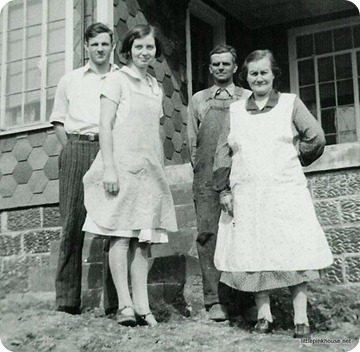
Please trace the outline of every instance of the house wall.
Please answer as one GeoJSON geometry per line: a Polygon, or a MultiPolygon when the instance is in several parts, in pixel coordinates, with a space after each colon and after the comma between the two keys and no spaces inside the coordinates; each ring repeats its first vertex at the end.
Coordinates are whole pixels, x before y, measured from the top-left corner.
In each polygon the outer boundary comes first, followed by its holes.
{"type": "MultiPolygon", "coordinates": [[[[51,127],[45,129],[0,137],[0,286],[3,292],[15,291],[22,292],[29,289],[28,272],[35,267],[47,267],[50,262],[50,242],[60,238],[61,233],[58,203],[58,172],[57,163],[61,147],[51,127]]],[[[179,253],[195,257],[194,245],[196,220],[192,201],[191,184],[192,178],[186,144],[187,105],[188,101],[186,76],[185,21],[187,1],[151,0],[114,0],[114,13],[115,37],[117,44],[114,61],[120,65],[124,64],[119,54],[122,39],[127,29],[138,23],[149,23],[159,27],[164,45],[164,56],[156,61],[150,71],[163,87],[165,94],[164,110],[165,114],[161,121],[161,134],[164,145],[167,169],[171,176],[172,191],[175,199],[179,224],[182,228],[178,235],[171,236],[171,244],[156,247],[156,256],[179,253]]],[[[350,168],[336,171],[325,171],[307,174],[318,217],[325,231],[335,257],[335,264],[325,271],[328,282],[340,284],[360,284],[360,168],[350,168]]],[[[228,18],[227,33],[228,42],[238,48],[240,63],[251,50],[264,46],[274,51],[283,70],[283,91],[289,91],[289,82],[286,27],[278,27],[267,31],[265,36],[259,31],[251,31],[228,18]]],[[[74,67],[81,65],[79,40],[74,40],[74,67]]],[[[76,22],[74,26],[77,39],[80,24],[76,22]]],[[[80,17],[74,15],[75,21],[80,17]]],[[[95,7],[89,6],[93,12],[95,7]]]]}

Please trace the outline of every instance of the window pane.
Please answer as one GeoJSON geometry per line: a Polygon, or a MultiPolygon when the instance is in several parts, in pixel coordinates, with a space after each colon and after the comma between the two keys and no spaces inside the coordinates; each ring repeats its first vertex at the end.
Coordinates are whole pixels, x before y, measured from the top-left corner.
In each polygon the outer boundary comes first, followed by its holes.
{"type": "Polygon", "coordinates": [[[325,84],[321,84],[319,88],[320,90],[320,97],[321,107],[323,108],[336,106],[335,97],[335,88],[334,83],[327,83],[325,84]]]}
{"type": "Polygon", "coordinates": [[[337,79],[349,78],[352,77],[352,71],[351,54],[346,54],[342,55],[337,55],[335,58],[336,71],[336,75],[337,79]]]}
{"type": "Polygon", "coordinates": [[[334,47],[336,51],[348,49],[352,48],[352,43],[351,28],[349,27],[346,27],[342,28],[334,29],[333,33],[334,37],[334,47]]]}
{"type": "Polygon", "coordinates": [[[356,129],[355,111],[354,106],[350,106],[348,107],[341,107],[337,109],[337,111],[338,131],[341,132],[355,131],[356,129]]]}
{"type": "Polygon", "coordinates": [[[297,57],[300,58],[312,56],[313,52],[313,35],[311,34],[309,35],[301,36],[296,38],[297,57]]]}
{"type": "Polygon", "coordinates": [[[354,92],[353,81],[351,78],[350,80],[346,80],[337,82],[338,105],[346,105],[353,104],[354,102],[354,92]]]}
{"type": "Polygon", "coordinates": [[[336,133],[335,116],[335,108],[330,108],[332,109],[327,109],[321,110],[321,118],[322,126],[324,130],[325,133],[336,133]]]}
{"type": "Polygon", "coordinates": [[[14,125],[18,125],[22,123],[21,112],[21,94],[17,94],[6,97],[5,109],[6,109],[5,127],[13,126],[14,125]]]}
{"type": "Polygon", "coordinates": [[[24,118],[24,123],[29,123],[37,121],[40,121],[40,90],[35,91],[31,92],[25,94],[24,118]]]}
{"type": "Polygon", "coordinates": [[[25,85],[27,90],[34,89],[40,89],[41,83],[41,72],[39,67],[40,57],[30,59],[26,61],[26,66],[25,77],[26,85],[25,85]]]}
{"type": "Polygon", "coordinates": [[[315,33],[315,50],[316,54],[321,54],[328,53],[333,51],[332,38],[332,34],[331,30],[326,32],[315,33]]]}
{"type": "Polygon", "coordinates": [[[8,60],[11,61],[15,60],[20,59],[23,57],[23,29],[18,30],[12,31],[8,33],[8,60]]]}
{"type": "Polygon", "coordinates": [[[58,82],[62,75],[64,75],[65,71],[64,55],[62,52],[61,54],[57,54],[51,55],[48,56],[48,60],[47,81],[47,86],[54,86],[58,84],[58,82]]]}
{"type": "MultiPolygon", "coordinates": [[[[30,26],[28,25],[40,24],[42,21],[42,1],[40,0],[27,0],[27,25],[30,26]]],[[[61,2],[63,1],[58,1],[61,2]]]]}
{"type": "Polygon", "coordinates": [[[310,87],[300,88],[300,97],[309,110],[316,110],[316,101],[315,86],[308,86],[310,87]]]}
{"type": "Polygon", "coordinates": [[[8,64],[7,68],[6,85],[6,93],[8,94],[22,91],[22,61],[18,61],[13,63],[8,64]]]}
{"type": "Polygon", "coordinates": [[[48,35],[48,53],[52,53],[56,52],[65,51],[65,22],[64,20],[53,23],[49,23],[48,30],[49,28],[48,35]]]}
{"type": "Polygon", "coordinates": [[[353,26],[353,30],[354,46],[356,48],[360,48],[360,25],[353,26]]]}
{"type": "Polygon", "coordinates": [[[56,90],[56,87],[51,87],[53,88],[48,88],[47,90],[46,115],[46,120],[49,120],[50,116],[51,115],[54,103],[55,94],[56,90]]]}
{"type": "Polygon", "coordinates": [[[23,0],[14,0],[8,3],[9,7],[8,14],[8,29],[12,29],[19,28],[23,27],[23,0]]]}
{"type": "Polygon", "coordinates": [[[27,29],[27,36],[26,34],[27,42],[27,48],[26,57],[29,57],[41,55],[41,25],[37,26],[34,26],[27,29]]]}
{"type": "Polygon", "coordinates": [[[332,81],[334,80],[334,61],[333,57],[325,57],[327,58],[322,58],[318,59],[318,68],[319,78],[319,82],[323,82],[332,81]]]}
{"type": "Polygon", "coordinates": [[[300,86],[314,84],[315,80],[314,73],[314,64],[313,59],[308,59],[310,60],[299,61],[298,64],[299,78],[299,82],[300,86]]]}
{"type": "Polygon", "coordinates": [[[65,18],[65,1],[53,0],[49,0],[48,3],[48,20],[49,22],[65,18]]]}

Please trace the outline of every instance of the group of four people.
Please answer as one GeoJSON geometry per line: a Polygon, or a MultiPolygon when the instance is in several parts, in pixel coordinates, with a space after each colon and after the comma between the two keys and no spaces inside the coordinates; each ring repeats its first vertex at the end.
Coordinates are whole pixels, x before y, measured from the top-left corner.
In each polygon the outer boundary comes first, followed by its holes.
{"type": "MultiPolygon", "coordinates": [[[[324,234],[317,220],[301,165],[308,165],[322,155],[325,143],[322,129],[298,97],[276,91],[273,86],[280,72],[270,50],[258,50],[249,54],[239,75],[252,91],[235,86],[233,78],[238,68],[235,48],[224,44],[216,47],[209,55],[209,67],[215,86],[196,93],[189,103],[188,134],[190,157],[194,172],[193,190],[198,229],[197,246],[203,281],[204,302],[211,320],[220,321],[228,318],[229,289],[254,293],[258,314],[255,329],[266,334],[272,330],[269,289],[288,286],[293,294],[295,337],[309,336],[310,330],[306,312],[308,281],[319,277],[319,270],[332,264],[332,256],[324,234]]],[[[167,242],[167,232],[178,231],[173,201],[164,170],[164,158],[160,134],[163,94],[156,80],[146,70],[163,53],[156,28],[148,25],[138,25],[128,31],[123,40],[121,51],[128,64],[120,69],[109,61],[114,46],[112,30],[99,22],[88,27],[85,33],[85,47],[89,57],[87,65],[64,76],[58,86],[51,120],[63,146],[59,162],[60,208],[63,229],[56,281],[56,309],[72,314],[80,314],[81,280],[81,257],[85,231],[108,237],[108,256],[104,262],[104,273],[106,278],[104,307],[106,313],[115,313],[118,323],[127,326],[144,325],[155,326],[157,322],[150,309],[147,290],[148,259],[150,244],[167,242]],[[128,271],[131,278],[132,296],[128,286],[128,271]]]]}

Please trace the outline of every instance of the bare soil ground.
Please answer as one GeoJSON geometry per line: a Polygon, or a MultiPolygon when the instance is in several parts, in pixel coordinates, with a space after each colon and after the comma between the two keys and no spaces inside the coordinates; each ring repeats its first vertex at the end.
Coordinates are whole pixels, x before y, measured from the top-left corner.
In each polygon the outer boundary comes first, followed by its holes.
{"type": "MultiPolygon", "coordinates": [[[[200,282],[194,282],[185,288],[184,294],[186,302],[190,302],[192,311],[190,316],[186,317],[173,306],[159,303],[153,310],[160,323],[156,328],[142,327],[129,328],[120,326],[114,321],[105,316],[101,308],[86,311],[76,317],[68,314],[54,311],[54,293],[36,293],[10,294],[0,300],[0,338],[3,345],[9,350],[15,352],[78,352],[108,352],[112,351],[127,352],[149,352],[156,351],[167,352],[188,351],[225,352],[306,351],[352,351],[358,343],[360,334],[359,309],[359,288],[333,292],[328,296],[337,301],[347,295],[347,302],[342,302],[336,312],[330,312],[318,295],[319,288],[310,295],[309,302],[322,307],[319,320],[311,318],[314,326],[312,339],[323,339],[324,344],[301,343],[301,341],[293,338],[291,327],[285,328],[280,323],[273,334],[261,335],[251,332],[251,327],[240,317],[234,317],[230,322],[216,323],[209,320],[206,312],[202,307],[200,282]],[[331,327],[325,327],[330,322],[331,327]]],[[[278,304],[282,305],[280,296],[278,304]]],[[[278,307],[275,312],[280,315],[278,307]]],[[[360,344],[355,350],[360,350],[360,344]]],[[[291,319],[291,312],[287,312],[291,319]]]]}

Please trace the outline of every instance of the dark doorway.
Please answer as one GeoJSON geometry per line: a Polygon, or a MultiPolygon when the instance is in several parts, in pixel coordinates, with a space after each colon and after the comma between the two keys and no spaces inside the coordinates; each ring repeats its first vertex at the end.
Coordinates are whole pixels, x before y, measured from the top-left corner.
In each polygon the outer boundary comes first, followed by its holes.
{"type": "Polygon", "coordinates": [[[213,49],[213,27],[205,22],[194,16],[190,15],[191,46],[191,54],[192,76],[192,84],[193,94],[200,90],[207,88],[212,84],[211,78],[209,74],[208,65],[209,67],[208,56],[209,52],[213,49]]]}

